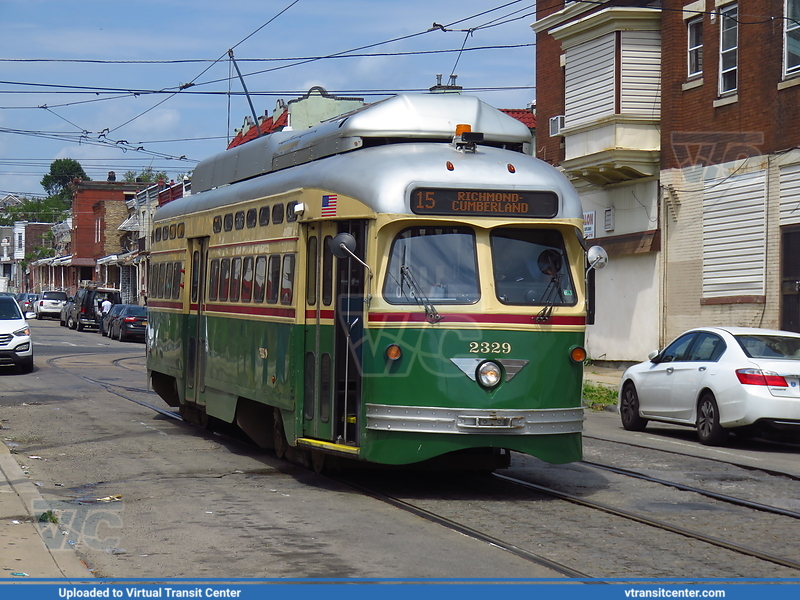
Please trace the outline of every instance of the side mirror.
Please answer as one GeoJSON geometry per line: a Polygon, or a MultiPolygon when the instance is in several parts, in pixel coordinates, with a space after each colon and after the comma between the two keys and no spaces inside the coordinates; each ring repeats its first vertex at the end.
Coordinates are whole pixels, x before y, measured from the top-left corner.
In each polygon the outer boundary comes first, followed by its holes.
{"type": "Polygon", "coordinates": [[[655,350],[648,354],[648,359],[652,362],[659,362],[655,360],[659,355],[659,351],[655,350]]]}
{"type": "Polygon", "coordinates": [[[603,269],[608,263],[608,253],[600,246],[591,246],[587,252],[587,260],[589,264],[587,271],[593,269],[603,269]]]}
{"type": "Polygon", "coordinates": [[[343,232],[336,235],[330,242],[331,251],[334,256],[341,259],[349,257],[353,257],[356,247],[356,241],[353,235],[347,232],[343,232]]]}
{"type": "Polygon", "coordinates": [[[25,319],[32,319],[36,316],[34,312],[30,311],[29,311],[25,313],[25,319]]]}

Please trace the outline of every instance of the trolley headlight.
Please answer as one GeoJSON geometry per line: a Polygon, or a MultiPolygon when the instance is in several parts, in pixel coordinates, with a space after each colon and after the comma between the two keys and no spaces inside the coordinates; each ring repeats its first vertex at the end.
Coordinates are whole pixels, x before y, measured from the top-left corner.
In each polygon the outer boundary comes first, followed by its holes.
{"type": "Polygon", "coordinates": [[[476,373],[479,383],[483,386],[489,388],[497,386],[500,382],[502,378],[502,371],[500,365],[492,361],[486,361],[479,366],[476,373]]]}

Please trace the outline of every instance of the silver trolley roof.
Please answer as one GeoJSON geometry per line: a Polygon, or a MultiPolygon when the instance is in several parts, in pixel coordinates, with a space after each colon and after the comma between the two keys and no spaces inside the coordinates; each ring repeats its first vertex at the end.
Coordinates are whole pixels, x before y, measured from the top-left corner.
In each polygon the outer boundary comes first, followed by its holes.
{"type": "Polygon", "coordinates": [[[158,210],[157,218],[161,219],[301,188],[317,188],[357,198],[378,212],[409,213],[408,194],[416,186],[456,188],[484,187],[505,190],[554,191],[559,197],[558,218],[582,218],[582,210],[575,189],[561,173],[549,165],[524,153],[503,149],[503,145],[522,147],[531,143],[531,133],[525,125],[475,97],[452,94],[406,94],[393,97],[341,116],[307,130],[275,132],[203,160],[193,172],[192,195],[169,203],[158,210]],[[484,136],[475,154],[458,151],[450,144],[458,124],[466,124],[484,136]],[[508,163],[513,163],[516,171],[513,178],[508,177],[508,163]],[[448,160],[455,166],[451,172],[442,167],[448,160]]]}

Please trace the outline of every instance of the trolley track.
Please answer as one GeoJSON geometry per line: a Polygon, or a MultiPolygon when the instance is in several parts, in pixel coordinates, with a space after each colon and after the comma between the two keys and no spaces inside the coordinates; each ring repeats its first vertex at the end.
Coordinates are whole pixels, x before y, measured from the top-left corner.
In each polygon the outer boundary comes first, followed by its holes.
{"type": "MultiPolygon", "coordinates": [[[[569,503],[624,519],[662,531],[678,535],[729,551],[794,570],[800,570],[800,562],[768,552],[638,514],[514,477],[501,474],[492,474],[495,480],[550,496],[569,503]]],[[[524,559],[553,570],[570,578],[591,579],[592,576],[542,554],[527,550],[519,544],[501,539],[492,534],[439,513],[372,487],[341,477],[333,477],[334,480],[392,506],[482,542],[502,549],[524,559]]],[[[590,461],[582,461],[583,465],[593,468],[700,495],[716,501],[727,503],[777,516],[800,519],[800,513],[654,477],[634,471],[590,461]]],[[[132,397],[131,393],[154,394],[150,389],[123,385],[72,372],[78,377],[90,384],[103,388],[108,392],[158,413],[175,419],[182,420],[178,413],[164,409],[154,404],[132,397]]],[[[131,357],[124,357],[110,361],[116,367],[135,371],[123,363],[131,357]]],[[[256,449],[241,439],[229,438],[233,441],[256,449]]],[[[730,462],[717,459],[708,459],[718,462],[740,466],[730,462]]],[[[689,454],[667,451],[674,454],[695,458],[689,454]]],[[[52,359],[47,363],[57,366],[58,359],[52,359]]],[[[786,476],[786,474],[766,471],[771,474],[786,476]]]]}

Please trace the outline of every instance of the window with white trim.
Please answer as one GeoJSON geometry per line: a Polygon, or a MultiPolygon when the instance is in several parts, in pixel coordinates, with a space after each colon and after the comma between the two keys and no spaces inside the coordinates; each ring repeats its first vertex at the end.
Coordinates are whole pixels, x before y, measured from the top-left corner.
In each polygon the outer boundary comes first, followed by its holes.
{"type": "Polygon", "coordinates": [[[800,0],[786,0],[785,13],[784,62],[785,75],[800,74],[800,0]]]}
{"type": "Polygon", "coordinates": [[[720,8],[720,68],[719,87],[720,95],[735,91],[738,85],[738,4],[732,4],[720,8]]]}
{"type": "Polygon", "coordinates": [[[687,48],[688,54],[688,79],[702,75],[703,67],[703,22],[702,17],[698,17],[687,22],[687,26],[688,44],[687,48]]]}

